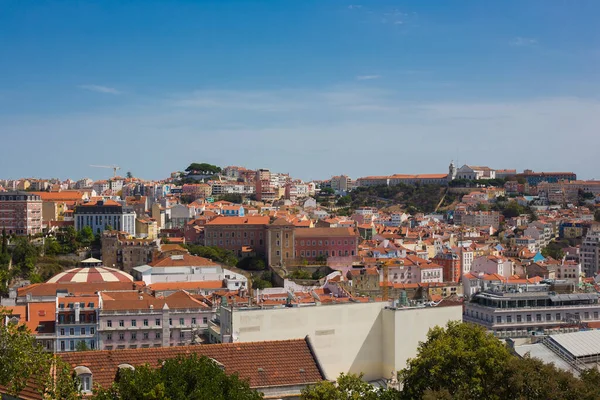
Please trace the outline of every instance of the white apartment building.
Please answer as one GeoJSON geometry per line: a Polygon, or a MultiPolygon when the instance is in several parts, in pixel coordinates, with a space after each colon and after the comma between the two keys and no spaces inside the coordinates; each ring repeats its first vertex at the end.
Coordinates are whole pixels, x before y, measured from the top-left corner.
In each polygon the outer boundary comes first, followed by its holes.
{"type": "Polygon", "coordinates": [[[530,336],[532,332],[542,333],[549,330],[574,325],[584,322],[600,321],[600,312],[599,295],[595,293],[559,294],[547,291],[546,285],[526,285],[521,288],[521,292],[509,293],[491,290],[475,294],[470,302],[465,303],[463,321],[479,324],[500,337],[523,337],[530,336]]]}

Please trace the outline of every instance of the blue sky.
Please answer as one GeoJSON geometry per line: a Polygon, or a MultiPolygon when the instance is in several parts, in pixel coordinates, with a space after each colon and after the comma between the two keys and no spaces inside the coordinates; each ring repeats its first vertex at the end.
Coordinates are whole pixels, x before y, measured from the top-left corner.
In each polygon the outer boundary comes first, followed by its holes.
{"type": "Polygon", "coordinates": [[[307,179],[322,179],[341,172],[355,177],[376,174],[445,172],[450,160],[499,168],[575,171],[582,178],[600,178],[600,80],[600,1],[475,1],[328,1],[324,0],[216,1],[0,1],[0,177],[103,177],[111,171],[91,168],[89,164],[117,164],[143,178],[161,178],[193,161],[271,169],[307,179]]]}

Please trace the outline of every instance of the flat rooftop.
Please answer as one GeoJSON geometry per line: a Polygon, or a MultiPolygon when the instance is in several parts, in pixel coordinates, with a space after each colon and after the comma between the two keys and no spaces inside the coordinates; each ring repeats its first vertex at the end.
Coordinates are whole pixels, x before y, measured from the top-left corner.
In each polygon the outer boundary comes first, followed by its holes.
{"type": "Polygon", "coordinates": [[[583,331],[554,335],[550,335],[549,338],[552,342],[561,347],[575,358],[591,356],[600,354],[600,330],[590,330],[588,331],[583,331]]]}

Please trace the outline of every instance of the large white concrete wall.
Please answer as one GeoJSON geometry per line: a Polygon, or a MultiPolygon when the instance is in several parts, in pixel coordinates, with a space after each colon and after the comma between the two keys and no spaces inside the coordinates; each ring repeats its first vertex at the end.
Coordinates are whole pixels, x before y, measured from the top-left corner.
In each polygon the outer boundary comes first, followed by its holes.
{"type": "Polygon", "coordinates": [[[382,310],[384,351],[382,361],[382,377],[390,378],[392,371],[397,371],[406,367],[408,359],[416,357],[419,343],[426,340],[428,331],[435,326],[444,326],[450,321],[462,320],[462,306],[449,306],[447,307],[435,307],[400,309],[396,310],[386,309],[382,310]]]}
{"type": "Polygon", "coordinates": [[[233,311],[233,323],[234,341],[244,341],[282,340],[300,338],[309,335],[317,355],[323,367],[328,379],[336,379],[340,373],[357,373],[364,372],[367,379],[376,379],[380,377],[382,350],[381,311],[386,303],[358,303],[321,306],[275,309],[233,311]]]}
{"type": "Polygon", "coordinates": [[[385,310],[386,303],[355,303],[321,306],[275,309],[249,310],[233,310],[234,341],[246,342],[250,341],[279,340],[302,338],[308,335],[328,379],[335,379],[341,373],[364,373],[366,380],[389,378],[391,371],[404,368],[408,358],[416,355],[419,341],[424,341],[429,328],[438,325],[444,325],[450,320],[462,320],[462,307],[419,308],[399,310],[385,310]]]}

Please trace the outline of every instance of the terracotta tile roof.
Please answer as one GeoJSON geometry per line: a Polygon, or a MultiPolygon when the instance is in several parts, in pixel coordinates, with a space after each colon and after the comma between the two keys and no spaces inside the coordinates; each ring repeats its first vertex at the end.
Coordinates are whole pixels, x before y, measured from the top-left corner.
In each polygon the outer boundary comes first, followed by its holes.
{"type": "Polygon", "coordinates": [[[63,191],[59,192],[32,192],[32,193],[40,196],[43,201],[81,201],[84,197],[85,194],[83,192],[73,191],[63,191]]]}
{"type": "Polygon", "coordinates": [[[18,289],[18,297],[23,297],[30,293],[33,297],[44,296],[55,296],[58,290],[64,290],[68,293],[77,294],[91,294],[105,290],[129,290],[136,289],[143,286],[143,283],[135,282],[99,282],[95,283],[81,282],[65,282],[63,283],[44,283],[34,284],[24,287],[18,289]]]}
{"type": "Polygon", "coordinates": [[[114,351],[97,351],[61,353],[60,357],[74,368],[78,366],[86,366],[92,373],[94,383],[106,388],[113,383],[120,364],[129,364],[135,367],[146,363],[154,367],[158,365],[160,360],[164,360],[181,355],[195,354],[211,358],[224,365],[226,373],[230,374],[237,373],[241,379],[248,379],[252,388],[301,385],[318,382],[325,379],[306,339],[295,339],[293,340],[236,343],[191,346],[131,349],[114,351]]]}
{"type": "Polygon", "coordinates": [[[206,224],[207,226],[224,225],[268,225],[270,221],[269,217],[260,216],[238,217],[229,217],[221,216],[212,220],[206,224]]]}
{"type": "MultiPolygon", "coordinates": [[[[197,256],[186,254],[184,254],[173,258],[170,256],[166,256],[159,259],[148,264],[153,267],[170,267],[193,266],[200,266],[198,267],[207,266],[216,266],[220,265],[214,262],[209,259],[197,256]]],[[[182,246],[177,245],[179,249],[182,246]]]]}
{"type": "Polygon", "coordinates": [[[162,244],[161,247],[161,251],[163,252],[172,251],[176,250],[183,251],[187,252],[187,249],[178,244],[162,244]]]}

